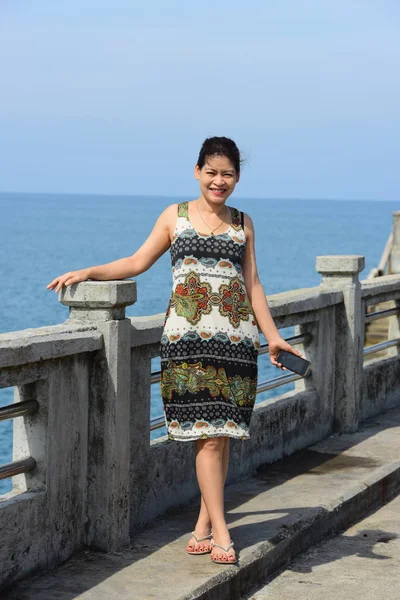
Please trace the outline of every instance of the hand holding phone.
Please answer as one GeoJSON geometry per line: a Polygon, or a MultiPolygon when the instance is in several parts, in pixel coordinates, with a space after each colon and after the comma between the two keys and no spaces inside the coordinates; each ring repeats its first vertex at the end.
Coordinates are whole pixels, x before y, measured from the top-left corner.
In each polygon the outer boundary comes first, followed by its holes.
{"type": "Polygon", "coordinates": [[[283,350],[280,350],[277,358],[277,362],[281,363],[285,367],[290,370],[304,377],[310,373],[311,367],[311,362],[296,355],[294,353],[283,350]]]}

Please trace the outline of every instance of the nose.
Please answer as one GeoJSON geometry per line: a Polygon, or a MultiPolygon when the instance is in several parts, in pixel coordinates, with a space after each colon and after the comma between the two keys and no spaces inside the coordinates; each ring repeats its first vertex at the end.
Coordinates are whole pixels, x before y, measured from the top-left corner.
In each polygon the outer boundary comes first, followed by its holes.
{"type": "Polygon", "coordinates": [[[216,175],[214,181],[215,185],[219,186],[220,187],[224,185],[224,179],[222,175],[220,174],[218,175],[216,175]]]}

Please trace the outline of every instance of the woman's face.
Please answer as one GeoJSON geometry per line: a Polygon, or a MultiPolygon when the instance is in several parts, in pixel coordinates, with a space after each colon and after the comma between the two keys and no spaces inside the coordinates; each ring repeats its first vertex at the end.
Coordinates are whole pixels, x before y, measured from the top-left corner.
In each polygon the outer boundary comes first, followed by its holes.
{"type": "Polygon", "coordinates": [[[194,175],[199,181],[201,192],[203,196],[208,202],[221,204],[224,203],[234,190],[236,184],[239,180],[239,175],[236,171],[230,159],[224,156],[207,156],[204,165],[201,169],[196,165],[194,175]]]}

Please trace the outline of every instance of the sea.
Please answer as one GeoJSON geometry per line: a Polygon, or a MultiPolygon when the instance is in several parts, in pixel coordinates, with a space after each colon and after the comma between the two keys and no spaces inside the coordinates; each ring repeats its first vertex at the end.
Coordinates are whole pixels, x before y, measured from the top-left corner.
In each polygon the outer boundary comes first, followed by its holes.
{"type": "MultiPolygon", "coordinates": [[[[0,193],[0,334],[62,323],[68,319],[68,308],[58,303],[57,294],[45,288],[55,277],[68,271],[108,262],[133,254],[147,238],[158,216],[169,204],[192,199],[191,197],[0,193]]],[[[247,198],[232,196],[227,203],[249,213],[255,225],[256,252],[259,276],[267,296],[288,290],[318,286],[321,279],[315,268],[316,255],[356,254],[365,256],[365,268],[359,276],[363,280],[379,261],[392,226],[393,212],[400,209],[400,202],[388,201],[355,200],[247,198]]],[[[149,270],[137,277],[137,302],[126,310],[127,316],[142,316],[165,312],[172,284],[170,258],[168,250],[149,270]]],[[[12,461],[12,420],[0,422],[0,465],[12,461]]],[[[282,374],[270,362],[267,354],[259,358],[259,382],[282,374]]],[[[151,417],[162,416],[162,405],[158,383],[152,386],[151,417]]],[[[257,401],[267,400],[294,388],[293,383],[259,394],[257,401]]],[[[13,388],[0,389],[0,405],[13,403],[13,388]]],[[[10,480],[0,480],[0,495],[12,489],[10,480]]],[[[294,328],[280,330],[284,338],[294,334],[294,328]]],[[[153,432],[152,438],[165,434],[165,428],[153,432]]],[[[152,370],[159,370],[159,359],[153,359],[152,370]]]]}

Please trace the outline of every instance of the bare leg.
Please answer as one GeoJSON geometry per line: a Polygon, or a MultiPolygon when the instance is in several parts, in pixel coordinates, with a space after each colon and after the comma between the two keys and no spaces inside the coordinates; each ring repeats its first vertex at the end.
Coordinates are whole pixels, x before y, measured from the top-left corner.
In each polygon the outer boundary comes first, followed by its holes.
{"type": "MultiPolygon", "coordinates": [[[[224,514],[224,487],[226,472],[224,469],[223,456],[227,438],[221,437],[202,440],[198,440],[196,448],[196,464],[197,476],[201,492],[211,521],[213,533],[213,537],[216,543],[226,547],[231,541],[224,514]]],[[[235,553],[233,549],[229,550],[228,554],[218,548],[214,548],[212,553],[215,558],[219,558],[228,562],[235,560],[235,553]]]]}
{"type": "MultiPolygon", "coordinates": [[[[201,504],[198,519],[194,530],[197,537],[203,537],[209,534],[211,530],[211,520],[202,494],[201,496],[201,504]]],[[[230,437],[225,437],[222,457],[223,477],[224,483],[225,483],[229,465],[229,447],[230,437]]],[[[192,551],[196,550],[200,552],[208,550],[211,548],[211,540],[206,540],[199,542],[196,547],[194,538],[190,538],[187,548],[188,551],[192,551]]]]}

